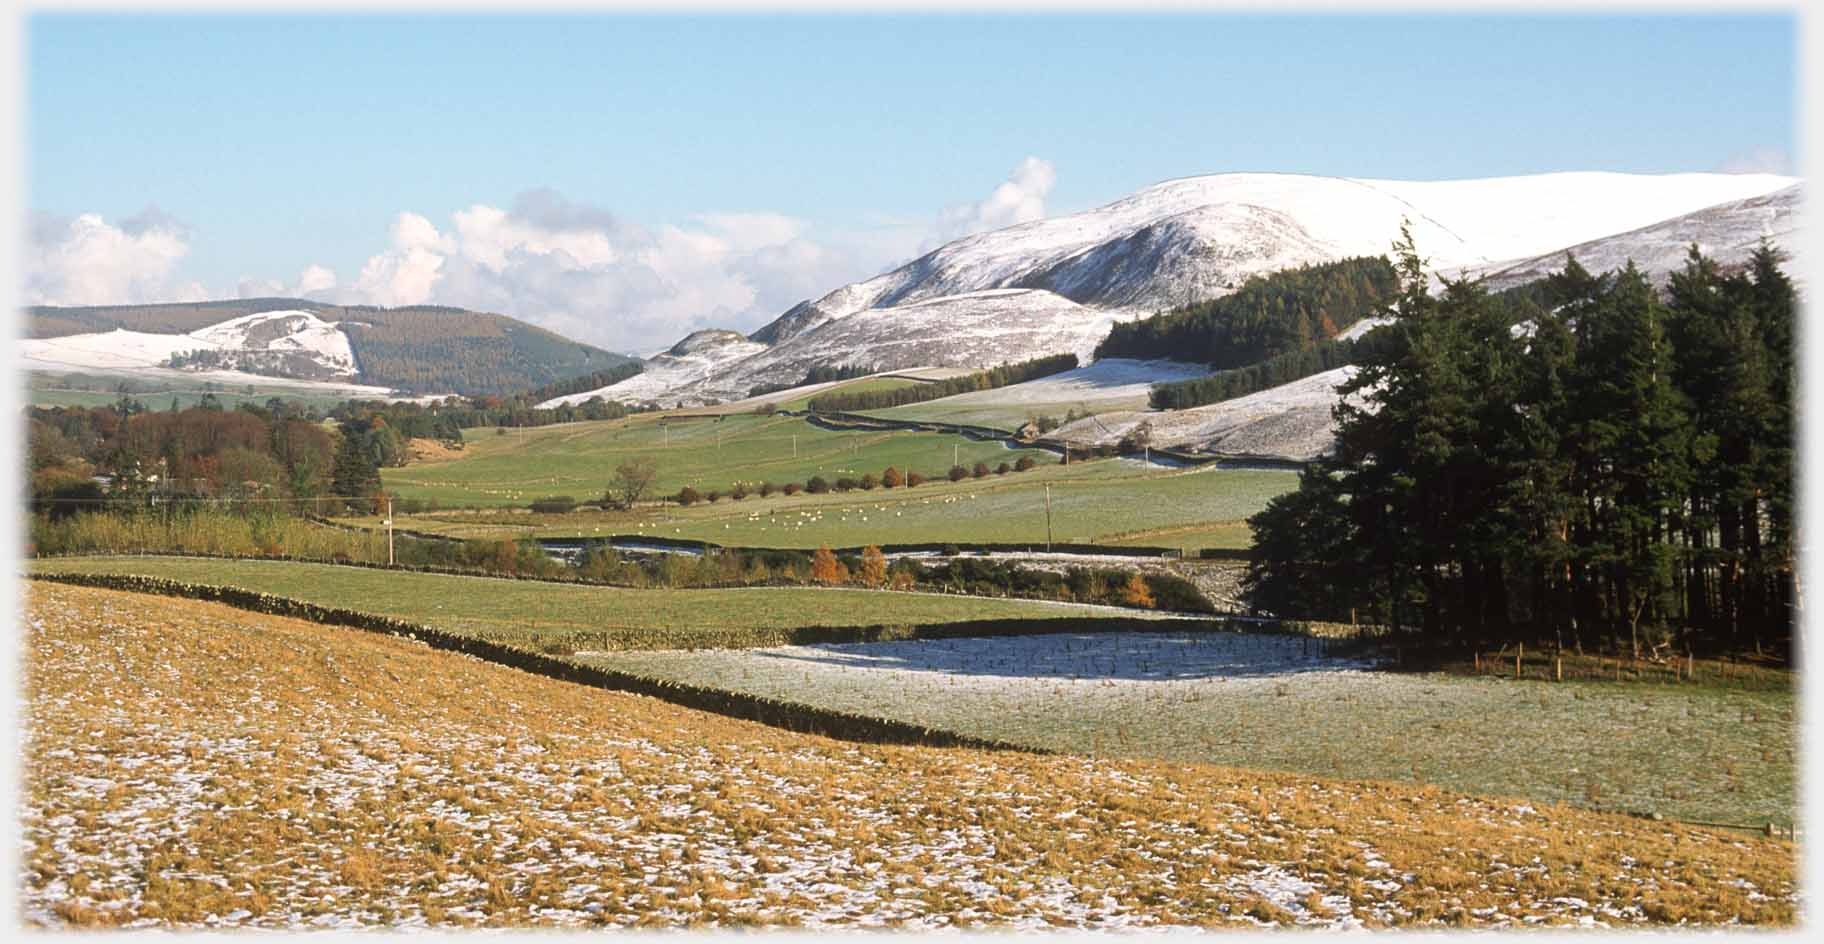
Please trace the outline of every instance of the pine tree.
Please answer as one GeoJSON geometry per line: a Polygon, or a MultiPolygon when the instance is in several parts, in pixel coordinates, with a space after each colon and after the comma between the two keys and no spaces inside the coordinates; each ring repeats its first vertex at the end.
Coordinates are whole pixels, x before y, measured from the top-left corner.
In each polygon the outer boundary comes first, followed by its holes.
{"type": "Polygon", "coordinates": [[[359,434],[351,431],[341,436],[334,459],[332,478],[332,493],[343,497],[366,499],[375,495],[382,489],[378,465],[359,434]]]}

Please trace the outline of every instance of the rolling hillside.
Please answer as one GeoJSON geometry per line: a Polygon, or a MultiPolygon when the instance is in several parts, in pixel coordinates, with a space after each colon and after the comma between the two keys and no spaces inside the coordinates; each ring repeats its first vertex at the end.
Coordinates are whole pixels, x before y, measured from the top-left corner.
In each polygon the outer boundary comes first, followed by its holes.
{"type": "Polygon", "coordinates": [[[172,356],[186,372],[211,372],[301,380],[333,380],[420,394],[506,395],[630,362],[631,358],[582,344],[502,315],[435,306],[392,308],[329,305],[301,299],[266,298],[185,304],[70,308],[38,307],[27,309],[26,339],[19,351],[26,369],[50,372],[126,373],[135,376],[173,376],[172,356]]]}

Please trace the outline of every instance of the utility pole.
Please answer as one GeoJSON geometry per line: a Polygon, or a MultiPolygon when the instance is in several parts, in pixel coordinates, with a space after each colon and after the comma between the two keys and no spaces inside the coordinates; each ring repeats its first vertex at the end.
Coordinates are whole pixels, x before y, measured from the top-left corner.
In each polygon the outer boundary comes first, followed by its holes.
{"type": "Polygon", "coordinates": [[[1047,552],[1051,552],[1052,541],[1053,537],[1052,530],[1051,489],[1049,482],[1045,484],[1045,490],[1046,516],[1047,524],[1047,552]]]}
{"type": "Polygon", "coordinates": [[[794,433],[791,438],[792,442],[793,457],[794,459],[798,458],[797,437],[794,433]]]}
{"type": "Polygon", "coordinates": [[[669,448],[669,426],[666,424],[661,424],[661,428],[664,435],[664,448],[669,448]]]}
{"type": "Polygon", "coordinates": [[[953,443],[953,466],[961,465],[959,457],[960,453],[960,444],[953,443]]]}
{"type": "Polygon", "coordinates": [[[388,544],[388,563],[390,567],[395,564],[392,500],[389,495],[386,499],[386,514],[384,522],[387,530],[388,544]]]}

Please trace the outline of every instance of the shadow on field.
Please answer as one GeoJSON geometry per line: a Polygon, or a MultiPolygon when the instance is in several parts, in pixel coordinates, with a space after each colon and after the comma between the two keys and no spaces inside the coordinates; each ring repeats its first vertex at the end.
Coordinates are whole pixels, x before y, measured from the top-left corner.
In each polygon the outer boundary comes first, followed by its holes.
{"type": "Polygon", "coordinates": [[[929,672],[959,675],[1062,680],[1169,681],[1186,680],[1284,678],[1307,672],[1374,669],[1374,661],[1321,655],[1319,642],[1299,637],[1235,633],[1179,634],[1157,633],[1091,633],[816,645],[759,651],[754,654],[785,662],[850,668],[929,672]]]}

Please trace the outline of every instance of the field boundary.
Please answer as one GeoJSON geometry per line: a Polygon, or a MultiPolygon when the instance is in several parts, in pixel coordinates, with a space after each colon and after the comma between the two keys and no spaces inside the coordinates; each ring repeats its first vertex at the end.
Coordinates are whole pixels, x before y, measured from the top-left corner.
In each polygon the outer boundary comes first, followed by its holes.
{"type": "MultiPolygon", "coordinates": [[[[637,586],[583,577],[512,573],[429,564],[395,564],[349,559],[299,557],[290,555],[222,554],[196,551],[132,550],[98,550],[31,555],[22,559],[33,561],[79,560],[109,558],[148,558],[212,560],[307,564],[456,577],[509,580],[591,588],[630,590],[835,590],[890,593],[968,599],[1005,600],[1054,605],[1094,607],[1109,610],[1156,614],[1151,617],[1083,617],[1087,619],[1132,619],[1150,622],[1168,621],[1241,619],[1243,615],[1216,611],[1190,611],[1140,607],[1117,603],[1091,603],[1035,597],[1004,597],[970,593],[955,593],[930,589],[898,590],[845,585],[831,586],[786,582],[776,579],[764,583],[716,582],[679,587],[637,586]]],[[[757,553],[772,553],[776,549],[756,548],[734,548],[757,553]]],[[[777,549],[782,553],[811,554],[804,549],[777,549]]],[[[833,553],[850,553],[851,549],[840,549],[833,553]]],[[[709,549],[723,549],[718,544],[709,549]]]]}
{"type": "MultiPolygon", "coordinates": [[[[801,417],[812,424],[836,431],[863,429],[888,430],[892,429],[956,434],[975,440],[1001,440],[1018,447],[1044,450],[1062,456],[1068,443],[1050,436],[1029,440],[1020,438],[1015,432],[988,426],[954,423],[937,420],[918,420],[883,417],[847,411],[816,411],[807,409],[800,411],[779,410],[781,414],[801,417]]],[[[1145,450],[1136,449],[1115,453],[1126,458],[1149,454],[1193,466],[1211,465],[1222,468],[1226,463],[1299,471],[1309,463],[1280,456],[1250,453],[1193,452],[1167,446],[1152,446],[1145,450]]],[[[1091,446],[1069,443],[1071,451],[1095,449],[1091,446]]]]}
{"type": "Polygon", "coordinates": [[[566,682],[650,697],[677,705],[795,732],[860,742],[1048,754],[1056,751],[977,737],[944,730],[725,690],[668,681],[590,665],[385,616],[321,605],[240,588],[188,583],[164,578],[109,574],[33,574],[28,579],[83,587],[189,599],[226,605],[247,611],[415,640],[435,649],[468,655],[496,664],[566,682]]]}

